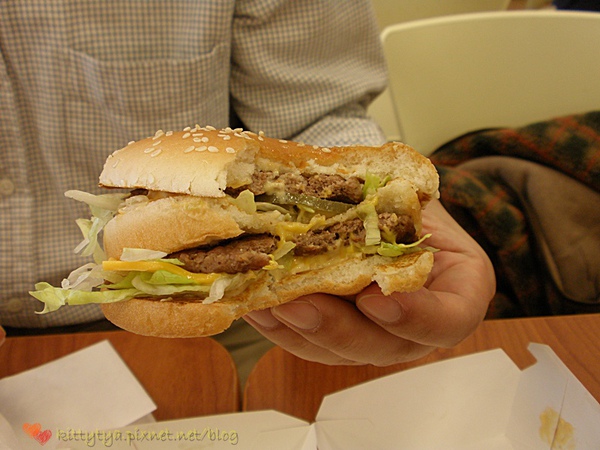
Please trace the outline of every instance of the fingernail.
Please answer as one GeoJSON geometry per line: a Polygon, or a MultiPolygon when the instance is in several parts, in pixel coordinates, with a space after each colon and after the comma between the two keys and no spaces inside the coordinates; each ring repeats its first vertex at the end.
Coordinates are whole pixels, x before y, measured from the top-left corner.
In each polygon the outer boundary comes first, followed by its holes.
{"type": "Polygon", "coordinates": [[[247,317],[261,327],[267,329],[272,329],[276,327],[281,324],[272,314],[270,309],[254,311],[247,313],[245,317],[247,317]]]}
{"type": "Polygon", "coordinates": [[[357,305],[360,310],[380,321],[386,323],[394,323],[400,320],[403,313],[402,308],[398,302],[392,298],[380,295],[366,295],[357,300],[357,305]]]}
{"type": "Polygon", "coordinates": [[[301,330],[310,331],[317,329],[321,322],[322,317],[320,312],[312,303],[304,301],[294,301],[276,307],[272,309],[274,316],[301,330]]]}

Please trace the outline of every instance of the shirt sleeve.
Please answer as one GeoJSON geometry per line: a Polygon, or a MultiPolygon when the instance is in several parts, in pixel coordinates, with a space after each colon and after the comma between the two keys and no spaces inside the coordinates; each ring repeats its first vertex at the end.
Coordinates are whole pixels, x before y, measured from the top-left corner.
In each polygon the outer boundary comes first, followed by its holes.
{"type": "Polygon", "coordinates": [[[366,107],[386,86],[386,69],[374,12],[368,0],[347,0],[343,2],[316,0],[243,0],[236,3],[233,30],[231,88],[232,106],[246,128],[255,131],[264,131],[267,135],[326,146],[358,144],[379,145],[385,142],[385,137],[376,123],[367,117],[366,107]]]}

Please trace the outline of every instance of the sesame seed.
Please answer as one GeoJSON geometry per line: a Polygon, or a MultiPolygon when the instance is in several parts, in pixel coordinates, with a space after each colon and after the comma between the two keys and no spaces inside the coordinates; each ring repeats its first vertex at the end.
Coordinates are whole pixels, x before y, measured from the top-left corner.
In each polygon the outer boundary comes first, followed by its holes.
{"type": "Polygon", "coordinates": [[[192,128],[188,126],[184,128],[183,131],[189,132],[191,129],[192,128]]]}
{"type": "Polygon", "coordinates": [[[206,146],[201,146],[194,149],[197,151],[200,152],[206,151],[209,148],[206,146]]]}
{"type": "Polygon", "coordinates": [[[322,152],[329,153],[331,153],[331,149],[329,148],[322,148],[322,152]]]}
{"type": "Polygon", "coordinates": [[[201,132],[197,133],[195,133],[191,136],[198,137],[202,137],[204,134],[201,132]]]}
{"type": "Polygon", "coordinates": [[[149,155],[152,157],[158,156],[162,151],[163,150],[159,148],[157,149],[149,155]]]}
{"type": "Polygon", "coordinates": [[[154,149],[153,147],[149,147],[145,149],[144,150],[143,152],[147,154],[155,150],[154,149]]]}
{"type": "Polygon", "coordinates": [[[243,131],[243,128],[237,128],[233,130],[235,133],[239,133],[243,131]]]}
{"type": "Polygon", "coordinates": [[[155,134],[153,138],[151,139],[155,140],[159,138],[165,134],[164,131],[160,130],[158,130],[155,134]]]}
{"type": "Polygon", "coordinates": [[[264,138],[263,137],[259,135],[258,138],[260,141],[264,141],[264,138]]]}
{"type": "Polygon", "coordinates": [[[261,136],[265,136],[265,135],[264,131],[259,131],[258,135],[261,136]]]}
{"type": "Polygon", "coordinates": [[[191,133],[190,132],[186,132],[182,137],[182,139],[186,139],[190,137],[191,135],[191,133]]]}
{"type": "Polygon", "coordinates": [[[219,149],[217,147],[213,146],[209,146],[208,149],[209,152],[214,152],[212,153],[219,152],[219,149]]]}
{"type": "Polygon", "coordinates": [[[202,142],[206,143],[209,142],[209,138],[207,137],[202,137],[201,139],[201,143],[202,142]]]}
{"type": "Polygon", "coordinates": [[[284,143],[284,144],[289,142],[286,140],[280,139],[279,141],[280,143],[284,143]]]}
{"type": "Polygon", "coordinates": [[[194,151],[195,147],[192,145],[188,147],[184,150],[184,153],[188,153],[194,151]]]}
{"type": "Polygon", "coordinates": [[[195,137],[194,139],[193,137],[193,141],[197,143],[198,143],[202,142],[201,138],[195,137]]]}
{"type": "Polygon", "coordinates": [[[162,141],[163,140],[159,140],[155,142],[151,145],[155,146],[160,145],[160,144],[162,141]]]}
{"type": "Polygon", "coordinates": [[[115,160],[115,161],[112,166],[114,168],[116,168],[120,161],[120,159],[119,159],[115,160]]]}
{"type": "Polygon", "coordinates": [[[235,149],[231,147],[228,147],[224,150],[226,150],[226,152],[231,154],[235,153],[235,149]]]}
{"type": "Polygon", "coordinates": [[[208,125],[204,128],[206,128],[206,130],[215,131],[217,131],[215,130],[217,129],[212,126],[208,125]]]}
{"type": "Polygon", "coordinates": [[[164,134],[167,136],[169,136],[173,135],[173,131],[168,131],[164,134]]]}
{"type": "Polygon", "coordinates": [[[131,145],[135,143],[135,141],[130,141],[130,143],[129,141],[127,145],[131,145]]]}
{"type": "Polygon", "coordinates": [[[315,145],[313,145],[313,149],[319,149],[319,146],[315,145]]]}
{"type": "Polygon", "coordinates": [[[231,139],[231,136],[229,135],[225,135],[224,137],[223,135],[223,140],[227,140],[226,141],[231,139]]]}

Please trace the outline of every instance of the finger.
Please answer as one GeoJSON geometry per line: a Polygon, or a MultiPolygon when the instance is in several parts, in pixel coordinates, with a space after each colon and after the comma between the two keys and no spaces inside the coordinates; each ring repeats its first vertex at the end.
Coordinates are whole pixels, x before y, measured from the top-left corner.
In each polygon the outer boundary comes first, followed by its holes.
{"type": "MultiPolygon", "coordinates": [[[[338,355],[325,348],[316,345],[307,340],[300,334],[273,316],[270,309],[251,312],[242,317],[247,322],[266,338],[283,348],[287,351],[303,359],[330,365],[352,365],[359,364],[355,361],[349,360],[338,355]]],[[[306,318],[303,320],[310,320],[306,318]]]]}
{"type": "MultiPolygon", "coordinates": [[[[457,292],[435,289],[439,284],[435,280],[428,288],[423,288],[418,291],[410,293],[393,293],[389,296],[384,296],[376,285],[365,289],[357,298],[357,308],[386,331],[401,338],[419,343],[423,345],[441,347],[451,347],[457,344],[471,334],[482,320],[485,314],[487,302],[468,298],[457,292]]],[[[466,287],[470,281],[458,279],[460,284],[466,287]]],[[[445,272],[444,276],[452,276],[452,273],[445,272]]]]}
{"type": "MultiPolygon", "coordinates": [[[[455,314],[445,308],[443,301],[425,288],[417,292],[404,294],[395,293],[389,296],[377,295],[366,295],[359,298],[356,305],[363,313],[392,335],[424,345],[433,346],[450,347],[455,345],[469,335],[472,330],[470,324],[478,322],[466,320],[462,316],[460,320],[466,324],[457,328],[455,316],[460,316],[460,312],[455,314]]],[[[461,298],[448,298],[449,302],[461,303],[461,298]]],[[[447,293],[440,293],[442,297],[447,293]]]]}
{"type": "Polygon", "coordinates": [[[425,346],[403,339],[391,334],[368,318],[352,304],[330,295],[322,294],[312,294],[292,302],[273,308],[272,315],[287,325],[306,340],[318,347],[327,349],[339,357],[347,360],[383,366],[414,359],[423,356],[432,350],[429,346],[425,346]]]}
{"type": "Polygon", "coordinates": [[[431,246],[455,253],[468,253],[478,258],[482,257],[486,257],[484,252],[474,240],[448,212],[439,201],[434,199],[427,206],[423,212],[422,219],[423,232],[431,234],[426,243],[431,246]]]}

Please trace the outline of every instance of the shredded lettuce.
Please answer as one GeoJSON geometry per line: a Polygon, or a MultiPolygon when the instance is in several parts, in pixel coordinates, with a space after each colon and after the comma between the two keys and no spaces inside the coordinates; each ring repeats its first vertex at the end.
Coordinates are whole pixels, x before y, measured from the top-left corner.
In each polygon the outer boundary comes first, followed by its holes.
{"type": "Polygon", "coordinates": [[[365,241],[366,246],[378,245],[381,241],[381,233],[379,227],[379,220],[377,211],[374,202],[369,201],[365,201],[356,209],[359,216],[363,221],[364,227],[366,232],[365,241]]]}
{"type": "Polygon", "coordinates": [[[233,280],[232,278],[221,278],[212,283],[210,289],[209,296],[202,303],[210,304],[215,302],[221,299],[224,295],[225,291],[231,284],[233,280]]]}
{"type": "Polygon", "coordinates": [[[273,252],[272,257],[275,261],[281,258],[293,250],[293,249],[296,245],[295,243],[288,241],[281,241],[277,249],[273,252]]]}
{"type": "Polygon", "coordinates": [[[148,283],[155,285],[191,285],[196,284],[187,277],[177,274],[163,270],[159,270],[151,274],[151,275],[147,280],[148,283]]]}
{"type": "Polygon", "coordinates": [[[95,195],[87,192],[76,190],[68,190],[64,195],[69,198],[82,202],[88,205],[92,211],[92,215],[100,215],[105,211],[111,212],[113,214],[118,211],[119,207],[125,198],[130,194],[124,193],[116,193],[95,195]]]}
{"type": "MultiPolygon", "coordinates": [[[[119,280],[114,280],[109,284],[103,284],[102,286],[107,289],[115,290],[122,289],[130,289],[134,288],[132,281],[137,274],[136,272],[129,272],[125,276],[121,276],[119,280]]],[[[110,273],[109,271],[105,273],[110,273]]]]}
{"type": "Polygon", "coordinates": [[[422,250],[418,246],[425,240],[431,236],[431,234],[426,234],[415,242],[408,244],[398,244],[394,243],[382,242],[380,246],[377,250],[377,253],[382,256],[395,257],[412,252],[422,250]]]}
{"type": "MultiPolygon", "coordinates": [[[[38,313],[43,314],[54,311],[65,305],[76,305],[96,303],[108,303],[128,300],[140,296],[151,296],[166,297],[177,294],[189,292],[200,293],[210,295],[203,302],[213,302],[221,299],[224,294],[225,289],[235,281],[240,282],[235,276],[223,276],[211,284],[198,284],[183,276],[160,270],[155,272],[130,272],[118,282],[110,284],[104,284],[102,278],[100,283],[86,290],[74,289],[69,286],[58,288],[44,282],[35,284],[35,291],[29,292],[32,296],[45,304],[44,310],[38,313]],[[102,288],[99,290],[92,290],[92,288],[102,288]],[[215,291],[215,285],[218,281],[217,288],[215,291]]],[[[246,279],[253,278],[254,274],[244,274],[246,279]]],[[[82,268],[81,272],[87,271],[82,268]]]]}
{"type": "Polygon", "coordinates": [[[168,254],[165,252],[158,251],[136,248],[123,248],[120,258],[121,261],[128,261],[132,262],[135,261],[154,260],[158,260],[164,258],[168,254]]]}
{"type": "Polygon", "coordinates": [[[230,201],[241,210],[249,214],[254,214],[257,210],[257,206],[255,201],[254,194],[249,190],[244,190],[235,198],[231,198],[230,201]]]}
{"type": "Polygon", "coordinates": [[[101,267],[93,263],[88,263],[73,271],[69,275],[69,276],[62,281],[61,286],[64,289],[76,289],[86,291],[90,291],[95,287],[104,282],[104,278],[102,275],[101,267]]]}
{"type": "Polygon", "coordinates": [[[77,219],[76,223],[82,232],[84,239],[75,249],[75,253],[81,253],[82,256],[93,256],[95,262],[100,263],[105,257],[104,251],[99,244],[98,236],[104,227],[113,217],[127,195],[126,193],[96,195],[81,191],[71,190],[64,193],[66,197],[85,203],[91,208],[91,219],[77,219]]]}
{"type": "Polygon", "coordinates": [[[121,280],[115,283],[104,285],[105,288],[110,289],[127,289],[136,287],[134,279],[141,276],[143,281],[151,285],[194,285],[195,283],[187,277],[176,274],[163,270],[159,270],[153,273],[149,272],[130,272],[121,280]]]}
{"type": "Polygon", "coordinates": [[[29,293],[45,304],[43,311],[36,313],[43,314],[58,310],[62,306],[67,305],[78,305],[96,303],[108,303],[117,302],[130,299],[142,294],[142,292],[135,289],[128,289],[112,291],[87,291],[57,288],[47,283],[43,282],[35,285],[36,290],[29,293]]]}
{"type": "Polygon", "coordinates": [[[80,230],[84,238],[78,246],[74,249],[74,253],[78,253],[85,257],[91,255],[96,263],[98,263],[104,259],[106,255],[103,249],[99,244],[98,236],[101,230],[110,218],[105,222],[104,220],[96,218],[90,219],[80,219],[76,219],[76,223],[80,230]]]}
{"type": "Polygon", "coordinates": [[[363,185],[363,199],[366,199],[369,195],[374,195],[379,188],[384,186],[388,183],[391,178],[389,175],[381,179],[378,175],[372,174],[367,173],[365,177],[365,181],[363,185]]]}
{"type": "MultiPolygon", "coordinates": [[[[164,279],[160,280],[163,283],[155,283],[151,281],[154,274],[151,274],[146,272],[142,272],[132,278],[131,283],[138,290],[152,296],[168,296],[184,292],[207,292],[210,290],[210,286],[191,283],[179,284],[168,284],[164,283],[164,279]]],[[[152,281],[157,281],[156,279],[152,281]]]]}

